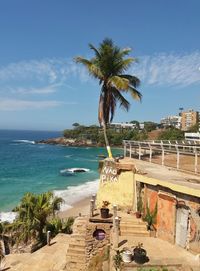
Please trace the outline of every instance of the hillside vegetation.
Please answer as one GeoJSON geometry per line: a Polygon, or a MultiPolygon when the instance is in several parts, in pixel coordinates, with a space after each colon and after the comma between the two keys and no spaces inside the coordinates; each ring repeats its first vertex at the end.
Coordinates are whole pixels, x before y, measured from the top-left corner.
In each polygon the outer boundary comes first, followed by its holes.
{"type": "MultiPolygon", "coordinates": [[[[153,125],[150,127],[148,124],[147,127],[142,130],[138,128],[133,129],[121,128],[107,128],[107,135],[112,146],[120,146],[123,140],[161,140],[179,140],[184,138],[184,133],[181,131],[175,128],[162,129],[158,129],[154,130],[155,129],[153,125]]],[[[63,135],[66,138],[70,139],[74,139],[77,141],[84,141],[89,140],[95,145],[101,146],[105,144],[103,131],[100,127],[95,125],[87,126],[80,125],[76,122],[73,126],[73,129],[68,129],[64,130],[63,135]]]]}

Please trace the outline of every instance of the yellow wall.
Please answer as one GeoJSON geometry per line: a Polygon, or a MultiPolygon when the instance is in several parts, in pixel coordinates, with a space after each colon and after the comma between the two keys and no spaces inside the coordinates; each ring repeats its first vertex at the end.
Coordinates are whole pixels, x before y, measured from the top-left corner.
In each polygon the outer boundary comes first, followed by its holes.
{"type": "MultiPolygon", "coordinates": [[[[133,171],[121,171],[118,176],[118,180],[114,182],[108,181],[102,181],[102,176],[101,174],[100,179],[99,188],[97,194],[97,207],[100,208],[102,207],[102,202],[106,200],[110,202],[112,206],[114,204],[115,204],[122,209],[124,209],[133,208],[134,200],[135,189],[134,180],[134,175],[133,171]]],[[[108,207],[111,208],[111,206],[108,207]]]]}

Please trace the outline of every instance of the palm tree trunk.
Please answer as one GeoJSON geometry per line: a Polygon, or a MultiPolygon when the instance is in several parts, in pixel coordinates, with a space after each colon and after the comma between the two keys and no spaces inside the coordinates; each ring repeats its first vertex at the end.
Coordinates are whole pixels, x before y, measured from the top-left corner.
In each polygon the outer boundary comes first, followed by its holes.
{"type": "Polygon", "coordinates": [[[103,121],[102,127],[103,125],[103,129],[105,141],[108,154],[108,157],[111,158],[113,157],[112,154],[108,139],[106,131],[106,125],[103,121]]]}

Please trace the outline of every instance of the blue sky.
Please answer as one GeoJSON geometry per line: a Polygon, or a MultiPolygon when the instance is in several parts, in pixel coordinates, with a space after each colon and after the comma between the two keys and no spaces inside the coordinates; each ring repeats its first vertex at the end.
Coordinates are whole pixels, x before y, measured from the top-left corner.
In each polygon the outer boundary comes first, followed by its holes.
{"type": "Polygon", "coordinates": [[[112,38],[116,44],[122,47],[132,47],[132,56],[139,58],[139,63],[135,64],[130,68],[129,72],[138,76],[142,82],[139,89],[143,95],[142,104],[131,100],[131,108],[128,113],[121,110],[117,110],[114,121],[128,121],[136,119],[140,121],[150,120],[159,122],[160,118],[169,115],[177,114],[179,108],[200,110],[200,18],[199,14],[200,6],[200,0],[167,0],[126,0],[122,1],[116,0],[72,0],[1,0],[0,5],[0,129],[18,129],[61,130],[71,127],[72,123],[77,122],[87,125],[97,123],[97,112],[99,92],[99,84],[89,77],[83,67],[79,66],[72,61],[75,56],[91,57],[92,53],[88,47],[89,42],[96,46],[106,37],[112,38]]]}

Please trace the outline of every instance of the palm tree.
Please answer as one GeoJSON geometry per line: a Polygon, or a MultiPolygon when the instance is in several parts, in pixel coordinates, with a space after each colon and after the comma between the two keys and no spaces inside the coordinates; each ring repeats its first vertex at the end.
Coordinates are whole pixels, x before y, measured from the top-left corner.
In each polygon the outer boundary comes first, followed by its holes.
{"type": "Polygon", "coordinates": [[[126,74],[125,72],[136,59],[132,58],[125,57],[130,53],[131,49],[129,48],[120,49],[119,47],[115,45],[111,39],[104,39],[99,48],[95,48],[92,44],[89,44],[90,49],[94,50],[94,57],[89,60],[82,57],[76,57],[75,61],[84,65],[87,69],[90,75],[99,81],[99,85],[101,86],[99,102],[98,117],[99,123],[103,128],[105,140],[106,145],[109,157],[112,158],[112,156],[106,131],[107,124],[113,120],[114,114],[116,109],[117,103],[124,109],[128,111],[130,104],[124,97],[121,93],[125,93],[129,92],[133,98],[137,100],[141,100],[142,94],[136,89],[140,82],[138,78],[132,75],[126,74]]]}
{"type": "Polygon", "coordinates": [[[59,197],[55,197],[52,192],[45,192],[47,193],[37,194],[29,193],[25,194],[20,203],[13,211],[19,212],[17,218],[13,224],[13,230],[18,240],[19,241],[23,241],[26,243],[33,238],[37,238],[41,243],[44,239],[44,232],[45,228],[48,223],[48,218],[51,216],[55,217],[55,211],[59,210],[60,205],[63,201],[63,199],[59,197]]]}

